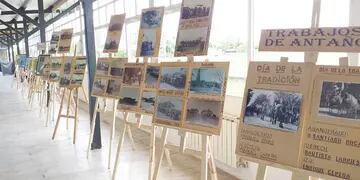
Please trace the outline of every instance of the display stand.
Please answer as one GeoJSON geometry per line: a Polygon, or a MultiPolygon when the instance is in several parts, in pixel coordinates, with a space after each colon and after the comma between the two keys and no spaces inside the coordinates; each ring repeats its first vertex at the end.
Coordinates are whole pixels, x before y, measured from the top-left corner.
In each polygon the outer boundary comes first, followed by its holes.
{"type": "MultiPolygon", "coordinates": [[[[217,180],[217,172],[211,147],[210,142],[212,135],[200,132],[190,131],[194,133],[201,135],[202,142],[201,147],[201,151],[192,150],[190,149],[186,149],[186,143],[187,131],[179,128],[171,127],[164,125],[157,124],[156,126],[163,126],[163,130],[161,135],[160,154],[155,164],[155,160],[156,143],[155,132],[155,126],[152,131],[151,144],[151,150],[149,166],[149,180],[157,180],[164,153],[166,154],[166,148],[184,154],[195,155],[201,158],[201,175],[200,180],[208,180],[208,172],[212,180],[217,180]],[[178,129],[178,133],[181,138],[180,147],[168,144],[167,143],[168,128],[178,129]]],[[[194,62],[194,58],[191,54],[187,58],[187,62],[190,63],[194,62]]],[[[206,63],[209,60],[205,60],[206,63]]]]}
{"type": "Polygon", "coordinates": [[[64,88],[62,96],[60,103],[60,107],[56,123],[52,138],[54,140],[59,124],[61,118],[73,119],[74,121],[73,141],[73,144],[77,143],[76,142],[76,137],[78,122],[78,100],[79,102],[78,93],[78,88],[64,88]],[[75,109],[74,115],[70,115],[70,109],[71,99],[73,91],[75,91],[76,94],[75,109]],[[67,107],[66,114],[62,114],[62,112],[64,104],[64,98],[67,91],[68,90],[69,94],[68,92],[67,107]]]}
{"type": "MultiPolygon", "coordinates": [[[[133,112],[134,114],[135,113],[136,123],[129,122],[128,119],[128,113],[132,112],[133,111],[125,111],[124,120],[124,126],[121,133],[118,145],[113,173],[112,179],[115,180],[116,178],[116,173],[119,166],[120,160],[119,161],[120,155],[120,154],[124,139],[126,131],[130,139],[132,145],[132,149],[135,150],[135,145],[134,140],[132,134],[131,127],[137,128],[138,129],[145,128],[150,130],[151,137],[150,144],[150,151],[149,172],[152,172],[153,166],[153,160],[155,155],[152,154],[156,151],[152,150],[152,149],[156,147],[152,144],[156,142],[155,141],[156,136],[155,135],[156,127],[152,125],[152,126],[143,125],[142,123],[143,115],[151,115],[149,114],[139,112],[133,112]]],[[[168,149],[164,149],[166,158],[171,170],[172,166],[172,162],[170,157],[170,153],[168,149]]],[[[157,58],[151,58],[151,63],[158,63],[157,58]]],[[[144,57],[143,61],[146,65],[148,62],[148,58],[144,57]]],[[[139,58],[137,58],[135,63],[139,63],[139,58]]]]}
{"type": "Polygon", "coordinates": [[[30,108],[31,110],[32,108],[35,94],[39,95],[38,96],[39,104],[41,101],[42,94],[43,88],[43,84],[39,76],[37,76],[35,75],[30,78],[30,82],[28,96],[30,108]]]}

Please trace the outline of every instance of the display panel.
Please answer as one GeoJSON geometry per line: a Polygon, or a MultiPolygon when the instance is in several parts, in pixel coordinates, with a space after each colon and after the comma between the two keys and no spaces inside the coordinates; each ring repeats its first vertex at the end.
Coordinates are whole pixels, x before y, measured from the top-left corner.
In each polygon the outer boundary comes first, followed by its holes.
{"type": "Polygon", "coordinates": [[[119,43],[120,45],[120,40],[125,19],[125,14],[121,14],[119,15],[113,15],[111,18],[110,23],[108,29],[107,35],[103,52],[106,53],[114,53],[118,51],[119,43]]]}
{"type": "Polygon", "coordinates": [[[70,50],[72,40],[73,32],[73,28],[68,28],[70,29],[63,29],[60,34],[60,39],[58,43],[58,53],[63,53],[61,54],[68,53],[70,52],[70,50]]]}

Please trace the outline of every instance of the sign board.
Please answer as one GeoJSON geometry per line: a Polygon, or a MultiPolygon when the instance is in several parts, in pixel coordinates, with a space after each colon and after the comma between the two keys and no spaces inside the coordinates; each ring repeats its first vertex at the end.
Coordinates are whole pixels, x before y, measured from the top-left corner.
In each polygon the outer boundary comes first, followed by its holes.
{"type": "Polygon", "coordinates": [[[240,118],[237,141],[236,152],[239,156],[248,157],[262,161],[273,162],[298,168],[301,143],[301,137],[305,120],[308,116],[306,110],[309,105],[309,98],[311,87],[312,70],[315,66],[310,63],[267,62],[250,62],[244,95],[244,99],[241,111],[240,118]]]}
{"type": "Polygon", "coordinates": [[[303,135],[303,146],[301,154],[301,167],[304,169],[344,179],[356,180],[360,178],[360,122],[360,67],[336,66],[317,66],[316,71],[314,88],[312,97],[312,103],[309,107],[311,110],[311,114],[303,135]]]}
{"type": "Polygon", "coordinates": [[[37,50],[40,51],[45,51],[46,49],[46,43],[42,43],[41,42],[37,43],[37,50]]]}
{"type": "Polygon", "coordinates": [[[164,7],[156,7],[158,8],[153,8],[143,9],[142,12],[139,32],[138,39],[136,55],[138,57],[157,57],[159,54],[160,45],[161,33],[164,11],[164,7]]]}
{"type": "Polygon", "coordinates": [[[331,52],[360,52],[360,27],[325,27],[323,28],[315,28],[293,29],[270,29],[262,30],[259,48],[259,51],[302,51],[300,52],[308,51],[331,52]]]}
{"type": "Polygon", "coordinates": [[[121,14],[119,15],[115,15],[111,16],[111,18],[110,23],[108,28],[107,37],[105,43],[103,52],[106,53],[114,53],[118,51],[119,43],[120,45],[120,40],[125,19],[125,14],[121,14]]]}
{"type": "Polygon", "coordinates": [[[72,40],[73,32],[73,28],[68,28],[70,29],[63,29],[60,34],[60,38],[58,44],[58,53],[69,53],[70,51],[71,44],[72,40]]]}
{"type": "Polygon", "coordinates": [[[185,56],[192,55],[194,56],[207,55],[210,33],[212,17],[214,4],[214,0],[183,0],[181,8],[180,18],[178,31],[176,43],[175,48],[175,56],[185,56]]]}

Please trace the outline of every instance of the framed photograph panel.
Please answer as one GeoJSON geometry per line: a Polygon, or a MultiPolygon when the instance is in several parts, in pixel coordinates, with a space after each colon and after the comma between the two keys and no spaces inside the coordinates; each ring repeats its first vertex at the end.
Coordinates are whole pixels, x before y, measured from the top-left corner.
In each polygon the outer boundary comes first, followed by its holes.
{"type": "Polygon", "coordinates": [[[103,52],[106,53],[114,53],[118,51],[119,43],[120,45],[120,40],[125,19],[125,14],[120,14],[118,15],[113,15],[111,18],[110,23],[108,29],[107,35],[103,52]]]}

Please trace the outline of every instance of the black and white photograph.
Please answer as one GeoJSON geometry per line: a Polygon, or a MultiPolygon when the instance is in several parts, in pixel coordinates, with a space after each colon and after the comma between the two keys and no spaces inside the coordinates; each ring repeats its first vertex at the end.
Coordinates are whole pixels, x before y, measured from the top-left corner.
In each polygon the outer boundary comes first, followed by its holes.
{"type": "Polygon", "coordinates": [[[77,86],[81,86],[82,84],[83,79],[84,75],[85,74],[72,74],[71,81],[71,85],[77,86]]]}
{"type": "Polygon", "coordinates": [[[69,57],[65,59],[64,64],[64,74],[70,74],[71,73],[72,59],[73,58],[69,57]]]}
{"type": "Polygon", "coordinates": [[[181,97],[165,96],[158,96],[157,98],[157,102],[156,117],[160,119],[176,121],[180,121],[181,119],[182,112],[183,102],[181,97]]]}
{"type": "Polygon", "coordinates": [[[154,29],[145,29],[147,30],[143,30],[141,34],[142,34],[141,40],[140,55],[141,57],[148,56],[153,56],[155,55],[156,41],[157,40],[156,35],[156,30],[154,29]]]}
{"type": "Polygon", "coordinates": [[[139,86],[141,82],[142,74],[142,69],[139,67],[126,67],[124,71],[123,83],[126,85],[135,86],[139,86]]]}
{"type": "Polygon", "coordinates": [[[143,10],[141,18],[141,29],[157,28],[161,27],[164,10],[163,8],[151,8],[153,9],[149,9],[143,10]]]}
{"type": "Polygon", "coordinates": [[[49,76],[49,80],[52,81],[58,81],[60,78],[60,71],[51,71],[49,76]]]}
{"type": "Polygon", "coordinates": [[[183,67],[162,67],[161,70],[160,89],[163,90],[184,90],[185,88],[186,82],[186,78],[188,69],[183,67]]]}
{"type": "Polygon", "coordinates": [[[119,103],[120,105],[133,106],[137,106],[139,102],[140,94],[140,88],[124,87],[122,87],[120,91],[120,96],[119,103]]]}
{"type": "Polygon", "coordinates": [[[248,125],[253,125],[272,129],[286,131],[291,132],[295,132],[298,130],[300,118],[300,113],[303,95],[300,93],[275,90],[248,89],[247,100],[245,112],[244,117],[244,123],[248,125]]]}
{"type": "Polygon", "coordinates": [[[158,80],[160,71],[160,67],[158,66],[147,66],[146,70],[145,85],[148,87],[156,87],[158,80]]]}
{"type": "Polygon", "coordinates": [[[108,81],[108,86],[106,90],[106,93],[110,96],[114,97],[118,97],[120,95],[121,85],[122,81],[118,79],[112,79],[108,81]]]}
{"type": "Polygon", "coordinates": [[[186,123],[188,123],[203,126],[214,128],[218,127],[220,121],[221,115],[222,102],[220,101],[216,101],[201,99],[192,98],[188,100],[187,104],[187,108],[186,123]]]}
{"type": "Polygon", "coordinates": [[[322,86],[319,106],[318,115],[329,118],[345,118],[351,120],[355,120],[360,122],[360,101],[359,103],[360,95],[360,84],[358,83],[339,82],[323,81],[322,86]]]}
{"type": "Polygon", "coordinates": [[[76,59],[74,62],[74,68],[73,66],[74,72],[75,73],[84,73],[86,68],[87,63],[86,60],[87,59],[76,59]]]}
{"type": "Polygon", "coordinates": [[[208,39],[208,27],[201,27],[203,28],[189,29],[179,30],[176,47],[175,52],[177,56],[182,55],[191,54],[196,55],[200,55],[205,54],[207,50],[206,50],[208,39]]]}
{"type": "Polygon", "coordinates": [[[109,79],[103,78],[95,78],[93,86],[92,93],[93,95],[97,95],[101,96],[105,94],[107,86],[108,80],[109,79]]]}
{"type": "Polygon", "coordinates": [[[69,74],[65,75],[60,78],[60,83],[59,81],[60,87],[65,87],[70,85],[71,77],[71,75],[67,75],[69,74]]]}
{"type": "Polygon", "coordinates": [[[119,77],[123,76],[124,66],[123,68],[124,64],[120,61],[112,61],[110,69],[110,74],[111,76],[115,76],[119,77]]]}
{"type": "Polygon", "coordinates": [[[117,52],[119,45],[123,27],[124,23],[125,15],[123,14],[121,15],[113,15],[111,18],[110,23],[108,29],[107,36],[105,41],[104,50],[105,54],[107,52],[117,52]]]}
{"type": "Polygon", "coordinates": [[[156,92],[154,91],[144,91],[141,98],[141,102],[140,106],[141,110],[147,113],[153,113],[155,108],[156,92]]]}
{"type": "Polygon", "coordinates": [[[99,59],[97,65],[96,71],[96,75],[101,76],[107,76],[109,71],[110,65],[111,62],[106,59],[106,60],[99,59]]]}
{"type": "Polygon", "coordinates": [[[183,5],[181,11],[181,19],[190,19],[206,17],[210,16],[210,11],[212,6],[213,0],[200,0],[202,1],[196,0],[198,1],[190,0],[184,0],[183,5]]]}
{"type": "Polygon", "coordinates": [[[192,70],[192,76],[190,88],[190,92],[195,93],[202,93],[207,94],[220,95],[222,94],[223,84],[225,77],[225,73],[223,69],[217,68],[195,68],[193,69],[192,70]]]}

